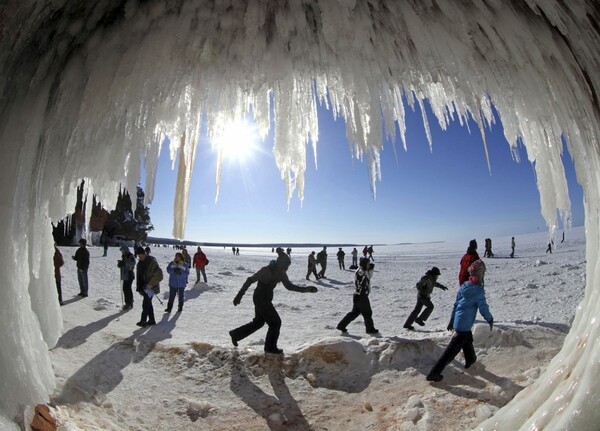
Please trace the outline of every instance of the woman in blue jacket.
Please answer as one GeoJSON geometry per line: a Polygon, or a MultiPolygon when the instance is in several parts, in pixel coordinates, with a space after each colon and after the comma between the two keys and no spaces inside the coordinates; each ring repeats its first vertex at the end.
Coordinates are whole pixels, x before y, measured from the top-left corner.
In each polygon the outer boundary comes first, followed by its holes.
{"type": "Polygon", "coordinates": [[[476,259],[468,268],[470,278],[459,288],[453,309],[451,319],[447,329],[455,332],[447,348],[427,376],[426,380],[438,382],[443,379],[441,372],[456,356],[462,349],[465,360],[465,368],[469,368],[477,359],[473,345],[472,327],[478,310],[487,322],[492,330],[493,324],[493,317],[489,310],[483,287],[483,281],[486,268],[484,262],[476,259]]]}
{"type": "Polygon", "coordinates": [[[184,300],[184,290],[188,282],[189,270],[189,266],[185,261],[182,253],[176,253],[174,261],[170,262],[167,267],[167,271],[169,275],[169,281],[170,293],[167,307],[164,312],[170,313],[176,296],[178,296],[178,312],[182,312],[184,300]]]}

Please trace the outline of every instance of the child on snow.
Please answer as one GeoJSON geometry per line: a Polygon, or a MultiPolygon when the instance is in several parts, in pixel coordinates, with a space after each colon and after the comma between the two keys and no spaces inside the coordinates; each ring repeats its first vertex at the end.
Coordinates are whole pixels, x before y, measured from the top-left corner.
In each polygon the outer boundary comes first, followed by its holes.
{"type": "Polygon", "coordinates": [[[445,291],[448,290],[447,287],[437,282],[438,277],[441,275],[440,271],[437,267],[433,267],[415,284],[418,291],[417,300],[415,307],[404,324],[404,329],[414,330],[413,323],[414,322],[421,326],[424,326],[426,321],[431,314],[434,308],[430,298],[432,292],[434,287],[437,287],[445,291]],[[423,306],[425,306],[425,310],[419,315],[423,306]]]}
{"type": "Polygon", "coordinates": [[[445,351],[426,377],[427,381],[439,382],[444,378],[441,373],[462,349],[465,360],[465,368],[469,368],[477,359],[473,345],[472,327],[478,310],[493,330],[493,317],[489,310],[483,286],[483,280],[486,269],[483,261],[477,260],[468,267],[470,278],[459,288],[449,324],[447,329],[456,331],[445,351]]]}

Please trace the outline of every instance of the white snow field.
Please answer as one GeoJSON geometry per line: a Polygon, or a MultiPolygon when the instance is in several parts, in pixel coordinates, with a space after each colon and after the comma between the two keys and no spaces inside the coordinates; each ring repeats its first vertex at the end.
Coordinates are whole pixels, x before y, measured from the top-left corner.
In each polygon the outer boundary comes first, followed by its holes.
{"type": "MultiPolygon", "coordinates": [[[[184,238],[189,184],[203,118],[210,137],[227,127],[227,123],[251,111],[262,134],[273,126],[275,161],[287,186],[288,198],[304,199],[304,176],[307,150],[317,157],[319,140],[317,103],[322,103],[345,122],[351,154],[369,165],[374,195],[380,175],[381,134],[399,135],[405,150],[405,110],[428,101],[436,118],[424,118],[427,135],[429,121],[437,121],[444,129],[449,121],[474,120],[485,139],[486,128],[499,119],[511,149],[522,143],[535,170],[543,215],[552,234],[557,226],[569,225],[570,205],[562,161],[563,138],[569,148],[585,198],[586,262],[585,294],[562,348],[539,379],[478,427],[483,430],[587,430],[599,427],[600,301],[599,269],[600,181],[600,96],[600,8],[596,0],[423,0],[179,0],[110,0],[99,2],[7,0],[0,3],[0,207],[0,280],[0,312],[5,323],[0,328],[0,427],[13,430],[25,406],[47,401],[57,386],[50,351],[63,332],[63,316],[53,301],[50,222],[59,220],[75,207],[77,185],[83,177],[90,202],[93,194],[109,208],[113,208],[120,185],[134,191],[144,163],[146,197],[151,202],[161,144],[168,135],[173,159],[180,153],[173,237],[184,238]]],[[[297,406],[282,385],[277,395],[298,412],[321,408],[321,403],[297,406]]],[[[528,294],[540,288],[527,267],[523,272],[528,294]]],[[[253,404],[256,396],[275,403],[275,399],[258,391],[239,394],[253,404]]],[[[219,353],[206,354],[209,367],[219,368],[219,353]]],[[[138,416],[153,418],[153,401],[138,416]]],[[[340,408],[350,403],[334,399],[332,403],[340,408]]],[[[243,375],[230,388],[243,387],[243,375]]],[[[204,358],[204,348],[197,345],[197,357],[204,358]]],[[[122,378],[118,369],[109,387],[122,378]]],[[[196,381],[198,387],[216,380],[196,381]]],[[[541,316],[532,311],[527,321],[541,316]]],[[[176,361],[165,352],[167,364],[176,361]]],[[[478,417],[488,416],[483,406],[478,417]]],[[[237,421],[238,411],[228,419],[237,421]]],[[[349,340],[348,349],[358,346],[349,340]]]]}
{"type": "MultiPolygon", "coordinates": [[[[57,420],[65,430],[113,429],[118,430],[268,430],[453,430],[474,428],[538,378],[560,348],[585,289],[584,228],[575,228],[552,254],[545,254],[546,234],[517,236],[516,258],[510,259],[510,238],[494,238],[496,257],[487,259],[486,294],[496,324],[492,332],[479,315],[474,331],[478,363],[465,371],[461,354],[445,371],[442,383],[430,384],[424,378],[452,335],[446,329],[458,285],[458,265],[468,242],[375,247],[375,271],[371,299],[378,336],[367,336],[361,316],[355,320],[344,337],[334,326],[352,307],[353,271],[339,269],[335,258],[330,256],[326,280],[305,281],[308,249],[293,248],[289,275],[294,284],[318,286],[317,294],[289,292],[279,284],[273,301],[283,321],[279,345],[285,350],[283,359],[262,353],[266,327],[233,347],[227,331],[253,319],[252,287],[237,308],[231,302],[246,278],[275,257],[270,249],[241,249],[239,257],[222,248],[203,248],[209,258],[208,283],[195,284],[196,274],[190,276],[183,313],[163,314],[164,307],[154,300],[157,325],[142,329],[134,324],[140,319],[141,297],[137,294],[134,310],[120,313],[121,299],[116,261],[121,255],[115,247],[104,258],[102,248],[91,248],[90,297],[80,300],[74,260],[65,259],[63,296],[64,333],[50,354],[58,386],[51,398],[57,420]],[[415,284],[430,266],[438,266],[442,272],[439,281],[450,290],[435,289],[432,298],[436,308],[427,324],[413,332],[401,328],[416,300],[415,284]]],[[[174,256],[172,248],[151,249],[163,269],[174,256]]],[[[161,300],[167,300],[166,285],[162,282],[161,300]]],[[[66,258],[76,249],[61,248],[66,258]]]]}

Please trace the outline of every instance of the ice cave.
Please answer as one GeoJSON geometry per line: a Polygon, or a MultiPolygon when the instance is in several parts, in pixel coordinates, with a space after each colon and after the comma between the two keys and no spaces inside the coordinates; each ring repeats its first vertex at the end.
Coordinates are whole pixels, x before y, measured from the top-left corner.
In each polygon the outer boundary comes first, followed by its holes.
{"type": "Polygon", "coordinates": [[[0,429],[18,429],[12,421],[20,407],[46,401],[55,384],[48,352],[62,332],[57,302],[50,300],[52,238],[49,221],[63,218],[74,205],[78,180],[85,178],[88,192],[110,206],[121,183],[133,191],[140,177],[140,160],[147,174],[146,197],[151,200],[160,146],[165,136],[170,137],[172,158],[181,152],[174,237],[184,237],[187,193],[201,122],[205,120],[209,133],[216,133],[225,123],[251,111],[263,135],[274,124],[275,145],[273,153],[290,198],[304,199],[303,182],[307,154],[318,155],[317,104],[322,104],[344,121],[353,156],[368,164],[373,192],[381,176],[379,162],[383,136],[399,131],[398,142],[404,145],[404,111],[427,100],[436,116],[423,121],[438,121],[443,129],[449,122],[474,118],[482,134],[494,119],[492,105],[497,111],[511,147],[523,144],[535,169],[543,214],[551,233],[560,217],[568,220],[570,205],[561,157],[564,139],[574,160],[577,176],[584,189],[587,269],[586,293],[563,347],[540,379],[480,426],[480,430],[596,429],[600,421],[600,342],[600,262],[599,251],[600,199],[600,73],[600,3],[594,0],[210,0],[112,0],[93,2],[6,0],[0,3],[0,157],[2,238],[0,306],[4,324],[0,330],[0,429]]]}

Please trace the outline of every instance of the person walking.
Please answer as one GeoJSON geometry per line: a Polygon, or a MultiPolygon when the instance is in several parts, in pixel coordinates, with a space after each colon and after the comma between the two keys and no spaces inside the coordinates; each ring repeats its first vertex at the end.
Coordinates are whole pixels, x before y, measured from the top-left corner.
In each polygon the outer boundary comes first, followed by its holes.
{"type": "Polygon", "coordinates": [[[133,308],[134,299],[133,298],[132,285],[135,278],[135,274],[134,270],[136,263],[135,257],[126,245],[122,245],[120,248],[121,254],[121,260],[118,260],[117,265],[120,270],[120,279],[122,282],[122,288],[124,300],[124,304],[122,308],[123,311],[127,311],[133,308]]]}
{"type": "Polygon", "coordinates": [[[55,280],[58,296],[59,303],[62,307],[64,304],[62,296],[61,279],[61,273],[60,269],[64,264],[64,260],[62,254],[55,243],[54,246],[54,250],[53,261],[55,276],[55,280]]]}
{"type": "Polygon", "coordinates": [[[484,257],[493,258],[494,256],[493,252],[492,251],[492,241],[490,238],[486,238],[485,241],[485,246],[484,257]]]}
{"type": "Polygon", "coordinates": [[[546,251],[546,255],[548,253],[552,254],[552,246],[553,244],[551,240],[548,244],[546,251]]]}
{"type": "Polygon", "coordinates": [[[404,325],[404,329],[414,330],[413,324],[415,321],[418,325],[423,326],[431,314],[434,308],[433,304],[431,301],[431,294],[435,286],[445,291],[448,290],[447,287],[436,281],[441,274],[440,269],[434,266],[416,283],[417,295],[417,301],[415,307],[408,317],[404,325]],[[425,310],[421,313],[422,306],[425,306],[425,310]]]}
{"type": "Polygon", "coordinates": [[[203,279],[204,283],[207,283],[207,278],[205,268],[209,261],[206,256],[204,252],[202,251],[201,247],[197,247],[197,251],[194,255],[193,261],[193,265],[196,270],[197,279],[196,280],[196,285],[200,279],[200,274],[202,274],[203,279]]]}
{"type": "Polygon", "coordinates": [[[106,229],[107,228],[104,228],[100,237],[100,242],[103,246],[103,257],[106,257],[109,246],[109,242],[108,233],[106,229]]]}
{"type": "Polygon", "coordinates": [[[368,246],[365,245],[365,246],[362,251],[363,255],[363,257],[365,257],[366,259],[368,252],[368,246]]]}
{"type": "Polygon", "coordinates": [[[351,253],[352,257],[352,266],[356,267],[350,269],[357,269],[358,267],[358,252],[356,248],[357,247],[354,247],[351,253]]]}
{"type": "Polygon", "coordinates": [[[314,275],[316,280],[320,279],[319,278],[316,269],[317,264],[315,256],[315,251],[312,251],[308,256],[308,269],[306,277],[306,280],[309,280],[310,273],[314,275]]]}
{"type": "Polygon", "coordinates": [[[146,254],[145,248],[139,247],[135,250],[139,261],[137,265],[136,272],[137,292],[143,297],[142,308],[142,312],[140,321],[136,323],[137,326],[144,327],[156,324],[152,302],[152,297],[160,292],[159,284],[163,278],[163,274],[155,258],[146,254]]]}
{"type": "Polygon", "coordinates": [[[174,260],[167,265],[167,272],[169,275],[169,287],[170,289],[168,303],[165,312],[171,313],[176,294],[178,297],[178,312],[182,312],[184,301],[184,293],[189,274],[189,265],[184,260],[183,253],[176,253],[174,260]]]}
{"type": "Polygon", "coordinates": [[[486,300],[483,280],[486,269],[484,261],[478,260],[469,265],[470,278],[459,288],[451,315],[451,319],[447,329],[455,331],[450,342],[440,358],[425,378],[429,381],[440,382],[443,378],[442,371],[456,356],[462,349],[465,361],[465,368],[468,368],[475,363],[477,359],[473,344],[472,328],[478,311],[488,323],[491,331],[493,327],[493,318],[486,300]]]}
{"type": "Polygon", "coordinates": [[[510,258],[514,258],[514,254],[516,245],[514,235],[511,239],[511,251],[510,258]]]}
{"type": "Polygon", "coordinates": [[[253,283],[257,282],[257,286],[254,292],[253,297],[255,316],[251,322],[234,329],[229,332],[233,345],[237,346],[238,342],[252,334],[267,324],[268,328],[264,346],[265,353],[280,354],[284,352],[277,346],[281,325],[281,319],[273,305],[273,291],[280,281],[287,290],[304,293],[308,292],[313,293],[317,292],[317,288],[313,286],[306,287],[293,284],[289,279],[286,273],[291,263],[290,259],[281,248],[277,249],[278,256],[276,261],[272,261],[247,279],[233,301],[234,306],[239,305],[246,291],[253,283]]]}
{"type": "Polygon", "coordinates": [[[340,247],[336,255],[338,260],[339,268],[345,270],[345,262],[344,264],[345,253],[342,249],[341,247],[340,247]]]}
{"type": "Polygon", "coordinates": [[[372,311],[369,298],[370,290],[370,285],[374,270],[374,264],[370,262],[368,258],[362,257],[359,262],[359,268],[356,270],[354,280],[355,287],[353,297],[353,306],[351,311],[345,315],[335,328],[343,333],[347,333],[347,325],[357,318],[360,314],[363,316],[366,332],[368,334],[376,334],[380,331],[374,327],[374,323],[372,317],[372,311]]]}
{"type": "Polygon", "coordinates": [[[76,261],[78,281],[80,289],[78,296],[84,297],[88,297],[88,276],[87,272],[89,267],[90,260],[90,256],[89,252],[86,247],[86,240],[82,238],[78,241],[80,246],[72,257],[72,259],[76,261]]]}
{"type": "Polygon", "coordinates": [[[373,254],[374,250],[372,245],[370,245],[367,250],[368,254],[368,256],[369,260],[374,262],[374,259],[373,254]]]}
{"type": "Polygon", "coordinates": [[[459,284],[460,286],[469,279],[469,274],[468,269],[471,264],[475,261],[480,259],[477,250],[477,243],[475,239],[474,239],[469,242],[468,249],[461,259],[460,263],[459,280],[459,284]]]}
{"type": "Polygon", "coordinates": [[[326,278],[325,274],[327,267],[327,248],[325,245],[322,250],[317,254],[317,262],[321,267],[320,271],[318,273],[318,278],[326,278]]]}

